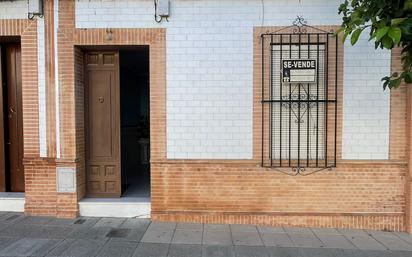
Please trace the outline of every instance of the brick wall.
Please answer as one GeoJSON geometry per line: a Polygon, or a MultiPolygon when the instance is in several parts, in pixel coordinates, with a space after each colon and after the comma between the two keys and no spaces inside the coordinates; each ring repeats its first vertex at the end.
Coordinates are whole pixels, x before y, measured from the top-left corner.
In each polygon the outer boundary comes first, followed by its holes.
{"type": "Polygon", "coordinates": [[[158,220],[203,221],[209,222],[264,223],[275,225],[287,225],[312,226],[316,224],[326,227],[351,227],[362,228],[400,230],[404,230],[404,210],[405,206],[404,185],[406,170],[405,164],[378,164],[362,163],[356,164],[339,162],[337,169],[305,177],[290,177],[269,169],[264,169],[255,164],[248,163],[202,162],[187,162],[156,164],[152,167],[152,205],[152,218],[158,220]],[[337,225],[340,219],[343,225],[337,225]],[[302,219],[294,219],[297,215],[302,219]]]}
{"type": "Polygon", "coordinates": [[[24,157],[30,157],[37,156],[39,152],[39,144],[38,109],[38,94],[37,47],[37,23],[38,22],[20,19],[12,20],[14,19],[0,19],[0,41],[2,36],[19,36],[21,41],[22,57],[22,87],[23,111],[24,140],[24,157]]]}
{"type": "Polygon", "coordinates": [[[31,215],[37,215],[56,216],[57,212],[56,207],[57,197],[55,183],[56,179],[55,174],[55,160],[51,159],[39,159],[34,158],[24,160],[25,176],[25,213],[31,215]]]}

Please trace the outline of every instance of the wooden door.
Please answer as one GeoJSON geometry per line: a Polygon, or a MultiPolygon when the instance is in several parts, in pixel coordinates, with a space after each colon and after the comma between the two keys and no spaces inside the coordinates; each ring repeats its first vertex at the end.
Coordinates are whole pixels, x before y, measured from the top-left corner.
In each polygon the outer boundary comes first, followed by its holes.
{"type": "Polygon", "coordinates": [[[3,70],[5,66],[4,64],[3,66],[3,49],[1,45],[0,46],[0,192],[5,192],[6,190],[6,175],[5,156],[5,152],[4,143],[5,145],[4,136],[4,108],[3,91],[4,87],[6,87],[5,81],[3,78],[4,73],[3,70]]]}
{"type": "Polygon", "coordinates": [[[120,197],[121,193],[120,152],[120,124],[119,83],[119,71],[118,52],[89,52],[85,54],[86,95],[85,99],[86,111],[86,146],[87,190],[88,196],[95,197],[120,197]]]}
{"type": "Polygon", "coordinates": [[[8,136],[5,144],[8,146],[10,173],[10,188],[12,192],[24,192],[24,172],[22,163],[23,155],[23,137],[22,114],[23,116],[22,107],[22,98],[21,67],[21,50],[19,45],[8,45],[6,48],[6,56],[7,92],[7,110],[6,112],[8,116],[8,136]]]}

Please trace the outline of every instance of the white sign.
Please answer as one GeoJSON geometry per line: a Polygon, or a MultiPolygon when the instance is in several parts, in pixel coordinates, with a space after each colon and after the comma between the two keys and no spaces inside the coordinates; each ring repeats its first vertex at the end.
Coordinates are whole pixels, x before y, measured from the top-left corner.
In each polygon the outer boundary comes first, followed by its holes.
{"type": "Polygon", "coordinates": [[[283,83],[316,83],[317,65],[316,60],[310,59],[290,59],[286,60],[282,60],[282,79],[283,83]]]}

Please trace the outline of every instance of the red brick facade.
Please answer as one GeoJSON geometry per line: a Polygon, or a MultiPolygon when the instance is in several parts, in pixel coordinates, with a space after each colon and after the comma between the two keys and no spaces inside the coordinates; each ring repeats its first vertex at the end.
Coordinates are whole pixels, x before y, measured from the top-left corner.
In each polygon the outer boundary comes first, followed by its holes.
{"type": "MultiPolygon", "coordinates": [[[[254,97],[254,145],[253,160],[230,160],[167,160],[166,155],[166,29],[110,29],[112,40],[106,38],[107,29],[76,29],[74,19],[74,0],[59,0],[58,57],[60,97],[60,158],[56,160],[56,144],[55,139],[56,113],[54,74],[53,1],[45,0],[47,137],[47,148],[48,158],[39,158],[36,22],[27,20],[0,20],[0,36],[21,35],[23,72],[24,142],[24,163],[26,178],[26,213],[30,215],[46,215],[62,217],[73,217],[78,215],[78,201],[85,196],[86,188],[85,159],[83,57],[82,51],[84,47],[110,46],[114,48],[127,45],[149,45],[150,51],[151,171],[151,203],[153,220],[217,223],[234,223],[376,229],[412,232],[412,124],[412,90],[405,86],[391,93],[390,138],[389,161],[343,161],[338,153],[337,168],[305,177],[290,177],[269,169],[261,168],[258,149],[260,149],[259,132],[260,103],[258,97],[254,97]],[[56,193],[56,170],[59,166],[76,168],[76,193],[56,193]]],[[[259,44],[254,44],[254,94],[259,95],[259,44]]],[[[394,50],[392,63],[394,71],[399,68],[399,51],[394,50]]],[[[342,86],[342,70],[339,75],[342,86]]],[[[255,29],[256,36],[261,29],[255,29]]]]}

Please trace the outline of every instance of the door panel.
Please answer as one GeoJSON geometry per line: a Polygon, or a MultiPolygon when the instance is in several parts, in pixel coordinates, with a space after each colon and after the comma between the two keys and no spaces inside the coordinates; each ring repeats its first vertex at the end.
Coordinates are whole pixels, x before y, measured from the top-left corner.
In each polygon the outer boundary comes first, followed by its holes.
{"type": "Polygon", "coordinates": [[[85,66],[86,74],[86,127],[87,161],[87,188],[88,196],[95,197],[120,197],[121,193],[120,158],[120,134],[119,130],[120,122],[119,87],[119,73],[118,52],[88,52],[85,57],[86,62],[85,66]]]}
{"type": "Polygon", "coordinates": [[[8,144],[10,168],[10,183],[11,191],[16,192],[24,192],[24,172],[22,163],[23,155],[23,142],[22,119],[22,115],[21,68],[21,53],[20,46],[16,45],[8,45],[6,49],[6,63],[7,85],[7,110],[6,112],[8,116],[8,137],[6,143],[7,146],[8,144]]]}
{"type": "Polygon", "coordinates": [[[4,111],[3,88],[6,86],[3,82],[3,70],[4,66],[2,60],[3,62],[3,49],[1,45],[0,46],[0,192],[2,192],[6,191],[6,170],[5,163],[4,134],[4,114],[3,116],[4,111]]]}

